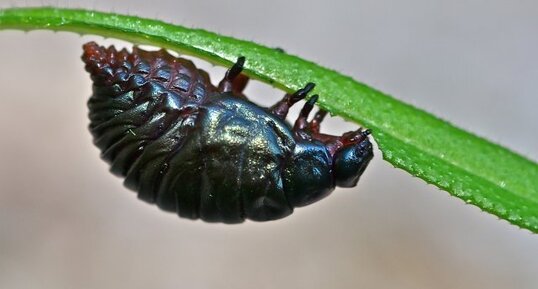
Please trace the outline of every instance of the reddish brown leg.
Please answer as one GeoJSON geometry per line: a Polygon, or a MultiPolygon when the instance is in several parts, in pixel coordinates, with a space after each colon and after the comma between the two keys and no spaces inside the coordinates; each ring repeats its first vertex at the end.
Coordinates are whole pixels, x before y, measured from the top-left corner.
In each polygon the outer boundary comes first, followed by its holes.
{"type": "Polygon", "coordinates": [[[294,125],[293,130],[294,131],[296,132],[305,130],[309,125],[308,121],[307,120],[308,116],[312,110],[314,105],[318,98],[318,95],[313,95],[305,104],[300,113],[294,125]]]}
{"type": "Polygon", "coordinates": [[[310,91],[315,87],[315,83],[309,83],[303,88],[298,90],[292,94],[286,94],[283,99],[278,102],[269,109],[271,113],[283,120],[285,119],[289,111],[290,107],[299,101],[305,98],[310,91]]]}
{"type": "Polygon", "coordinates": [[[327,113],[327,111],[320,109],[315,115],[311,122],[309,124],[309,129],[312,133],[317,134],[321,133],[320,132],[320,125],[327,113]]]}
{"type": "Polygon", "coordinates": [[[240,56],[237,60],[235,64],[229,69],[227,71],[224,78],[219,84],[218,88],[219,92],[225,93],[226,92],[230,92],[237,95],[242,95],[242,91],[246,86],[248,81],[248,77],[242,74],[241,75],[245,61],[245,57],[240,56]]]}
{"type": "Polygon", "coordinates": [[[249,81],[249,77],[244,74],[239,74],[232,82],[232,93],[237,96],[242,96],[240,97],[246,98],[246,97],[243,93],[243,92],[249,81]]]}
{"type": "Polygon", "coordinates": [[[361,128],[355,131],[345,133],[341,136],[334,136],[320,133],[320,125],[328,112],[321,110],[318,111],[310,122],[306,121],[313,107],[319,96],[313,95],[302,109],[298,118],[296,121],[293,129],[297,136],[303,139],[308,140],[314,139],[323,143],[326,145],[330,153],[334,156],[337,151],[343,148],[355,145],[363,141],[370,134],[370,130],[364,130],[361,128]]]}
{"type": "Polygon", "coordinates": [[[302,109],[294,125],[293,130],[297,136],[305,140],[310,140],[314,139],[320,141],[324,143],[330,143],[335,141],[338,137],[319,133],[321,120],[322,122],[327,112],[322,110],[318,111],[315,115],[311,122],[307,121],[309,115],[312,110],[315,103],[318,99],[318,95],[313,95],[307,102],[302,109]]]}
{"type": "MultiPolygon", "coordinates": [[[[332,140],[325,141],[325,143],[330,152],[332,156],[339,150],[346,147],[353,146],[363,141],[370,133],[369,129],[364,130],[360,127],[358,130],[345,133],[341,136],[337,137],[334,135],[332,140]]],[[[312,136],[316,139],[316,136],[312,136]]]]}

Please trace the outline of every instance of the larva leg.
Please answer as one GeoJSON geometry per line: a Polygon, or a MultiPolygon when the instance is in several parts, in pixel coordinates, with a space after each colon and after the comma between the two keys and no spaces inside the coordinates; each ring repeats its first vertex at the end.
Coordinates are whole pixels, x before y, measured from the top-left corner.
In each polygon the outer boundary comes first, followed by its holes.
{"type": "Polygon", "coordinates": [[[244,98],[248,98],[243,94],[243,92],[249,81],[249,77],[244,74],[240,74],[233,80],[232,85],[232,93],[237,96],[240,96],[244,98]]]}
{"type": "Polygon", "coordinates": [[[312,133],[312,138],[319,141],[323,142],[329,151],[332,156],[336,155],[337,151],[345,149],[349,147],[353,147],[367,139],[367,137],[371,131],[360,128],[358,130],[345,133],[341,136],[335,136],[318,133],[312,133]]]}
{"type": "Polygon", "coordinates": [[[314,95],[306,102],[301,111],[294,125],[293,130],[294,131],[296,132],[304,130],[308,127],[309,123],[308,123],[307,119],[314,106],[314,105],[318,98],[318,95],[314,95]]]}
{"type": "Polygon", "coordinates": [[[235,64],[226,72],[225,76],[219,84],[218,88],[219,92],[225,93],[226,92],[231,92],[238,95],[242,95],[242,92],[246,85],[248,81],[248,77],[241,74],[245,61],[245,57],[241,56],[237,60],[235,64]]]}
{"type": "Polygon", "coordinates": [[[320,125],[327,113],[327,111],[320,109],[315,115],[311,122],[308,124],[309,129],[312,133],[319,134],[320,130],[320,125]]]}
{"type": "Polygon", "coordinates": [[[309,140],[313,139],[324,143],[331,155],[335,155],[337,151],[358,145],[365,140],[366,140],[371,131],[360,128],[358,130],[345,133],[341,136],[334,136],[320,133],[320,125],[327,113],[326,111],[322,110],[318,111],[310,122],[308,122],[308,117],[313,108],[315,103],[318,99],[318,95],[314,95],[307,102],[302,109],[294,125],[293,130],[297,136],[305,140],[309,140]]]}
{"type": "Polygon", "coordinates": [[[286,94],[283,99],[278,102],[269,109],[270,112],[281,119],[285,119],[289,111],[290,107],[299,101],[305,98],[310,91],[315,87],[315,83],[308,83],[305,87],[298,90],[292,94],[286,94]]]}

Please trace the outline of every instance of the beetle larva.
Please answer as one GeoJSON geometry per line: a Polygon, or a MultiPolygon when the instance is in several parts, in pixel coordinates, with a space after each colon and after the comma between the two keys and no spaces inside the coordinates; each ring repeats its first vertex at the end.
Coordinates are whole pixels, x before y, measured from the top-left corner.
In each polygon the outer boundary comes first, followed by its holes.
{"type": "Polygon", "coordinates": [[[191,61],[170,55],[164,50],[148,52],[135,47],[131,53],[125,50],[117,51],[114,47],[104,48],[92,42],[84,45],[83,59],[93,82],[93,94],[88,102],[91,132],[104,160],[110,163],[112,172],[125,178],[125,185],[138,193],[139,198],[182,217],[212,222],[239,223],[247,219],[258,221],[274,220],[290,215],[295,207],[308,205],[328,195],[336,187],[354,187],[373,156],[372,146],[368,138],[369,131],[361,129],[338,136],[323,134],[318,129],[327,112],[320,109],[310,121],[306,120],[318,98],[316,94],[307,101],[292,128],[284,121],[290,107],[307,96],[314,87],[312,83],[285,97],[270,108],[263,108],[247,100],[242,92],[249,79],[241,72],[245,59],[241,56],[217,86],[212,85],[207,73],[196,68],[191,61]]]}

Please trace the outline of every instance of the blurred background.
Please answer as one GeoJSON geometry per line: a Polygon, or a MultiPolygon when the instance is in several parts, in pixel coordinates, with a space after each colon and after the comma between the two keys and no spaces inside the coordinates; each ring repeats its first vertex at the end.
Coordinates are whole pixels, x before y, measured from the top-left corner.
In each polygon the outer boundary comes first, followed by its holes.
{"type": "MultiPolygon", "coordinates": [[[[88,129],[86,102],[92,86],[79,58],[83,42],[94,40],[123,47],[129,43],[70,33],[0,31],[0,288],[429,288],[538,288],[538,237],[483,212],[384,162],[379,151],[356,188],[336,190],[329,198],[305,208],[297,209],[293,215],[277,222],[222,225],[185,220],[137,200],[136,195],[123,187],[120,179],[111,175],[92,143],[88,129]]],[[[155,18],[182,25],[201,28],[279,48],[337,70],[444,118],[464,128],[502,144],[534,160],[538,160],[538,2],[493,0],[411,1],[180,1],[176,0],[90,1],[1,1],[0,8],[45,5],[103,10],[155,18]]],[[[251,83],[246,93],[259,103],[269,105],[281,97],[282,92],[260,83],[251,83]]],[[[323,128],[328,132],[342,132],[358,126],[334,117],[323,128]]],[[[220,80],[225,70],[199,61],[200,66],[211,71],[213,82],[220,80]]]]}

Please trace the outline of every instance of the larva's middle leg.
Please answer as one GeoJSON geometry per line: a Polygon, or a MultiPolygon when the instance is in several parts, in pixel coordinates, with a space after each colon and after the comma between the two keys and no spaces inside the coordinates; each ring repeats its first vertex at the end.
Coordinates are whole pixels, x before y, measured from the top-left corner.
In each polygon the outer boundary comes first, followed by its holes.
{"type": "Polygon", "coordinates": [[[245,75],[241,74],[245,61],[245,57],[241,56],[237,60],[233,66],[229,69],[227,71],[224,78],[220,82],[218,87],[218,91],[223,93],[230,92],[236,95],[245,97],[242,93],[248,82],[249,78],[245,75]]]}

